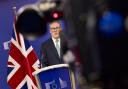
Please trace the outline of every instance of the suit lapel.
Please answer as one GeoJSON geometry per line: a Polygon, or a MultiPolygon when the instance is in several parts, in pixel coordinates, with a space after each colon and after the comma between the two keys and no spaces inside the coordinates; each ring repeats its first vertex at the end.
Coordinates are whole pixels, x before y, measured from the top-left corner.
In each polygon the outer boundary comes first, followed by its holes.
{"type": "Polygon", "coordinates": [[[60,40],[60,57],[61,59],[63,55],[62,46],[62,40],[60,40]]]}
{"type": "Polygon", "coordinates": [[[50,39],[50,43],[51,47],[50,45],[51,49],[57,58],[59,58],[59,56],[56,48],[52,39],[50,39]]]}

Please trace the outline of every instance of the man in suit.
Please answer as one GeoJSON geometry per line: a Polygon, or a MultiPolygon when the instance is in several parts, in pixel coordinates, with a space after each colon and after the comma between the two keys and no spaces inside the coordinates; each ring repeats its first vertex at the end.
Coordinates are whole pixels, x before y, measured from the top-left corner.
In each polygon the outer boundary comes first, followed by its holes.
{"type": "Polygon", "coordinates": [[[42,44],[42,50],[41,48],[42,52],[42,59],[41,57],[42,66],[45,67],[43,66],[48,66],[58,64],[64,63],[63,60],[63,55],[64,53],[67,49],[67,47],[65,42],[61,35],[62,31],[62,27],[59,21],[54,21],[50,23],[49,26],[50,30],[51,38],[50,38],[45,42],[42,44]]]}

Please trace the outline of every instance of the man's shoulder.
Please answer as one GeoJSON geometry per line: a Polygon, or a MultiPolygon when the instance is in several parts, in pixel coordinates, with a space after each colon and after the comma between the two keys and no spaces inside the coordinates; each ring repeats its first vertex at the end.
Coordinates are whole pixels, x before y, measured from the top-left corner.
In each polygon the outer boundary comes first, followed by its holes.
{"type": "Polygon", "coordinates": [[[42,46],[46,46],[50,44],[52,40],[50,37],[49,39],[47,39],[44,43],[43,41],[42,46]]]}

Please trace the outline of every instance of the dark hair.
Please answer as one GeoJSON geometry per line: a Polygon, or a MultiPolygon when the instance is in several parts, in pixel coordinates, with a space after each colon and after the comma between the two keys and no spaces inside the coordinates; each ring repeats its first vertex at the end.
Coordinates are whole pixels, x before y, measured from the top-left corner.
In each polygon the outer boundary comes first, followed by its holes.
{"type": "Polygon", "coordinates": [[[50,21],[49,25],[55,22],[59,23],[61,27],[61,22],[59,20],[55,20],[51,22],[50,21]]]}

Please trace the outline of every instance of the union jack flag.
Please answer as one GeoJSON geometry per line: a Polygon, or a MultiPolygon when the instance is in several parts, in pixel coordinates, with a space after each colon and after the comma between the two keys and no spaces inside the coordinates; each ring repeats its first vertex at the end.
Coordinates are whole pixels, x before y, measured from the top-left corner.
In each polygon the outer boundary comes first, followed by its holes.
{"type": "MultiPolygon", "coordinates": [[[[39,69],[39,61],[32,47],[32,46],[29,45],[28,41],[24,40],[23,35],[19,33],[14,30],[15,34],[12,38],[11,41],[9,54],[8,63],[7,68],[8,66],[8,72],[7,81],[11,88],[12,89],[38,89],[37,86],[36,80],[34,76],[33,77],[33,72],[39,69]]],[[[15,25],[14,28],[15,30],[15,25]]]]}

